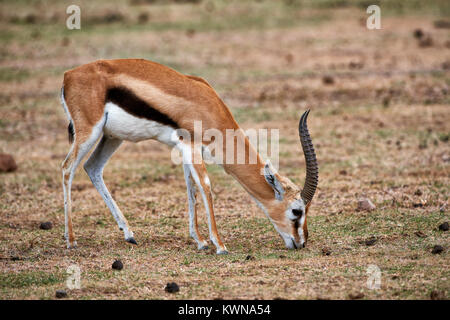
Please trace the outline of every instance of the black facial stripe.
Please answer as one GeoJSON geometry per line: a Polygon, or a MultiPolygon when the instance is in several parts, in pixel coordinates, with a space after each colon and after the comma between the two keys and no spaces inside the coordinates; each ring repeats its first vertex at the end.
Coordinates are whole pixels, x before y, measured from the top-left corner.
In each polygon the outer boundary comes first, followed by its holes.
{"type": "Polygon", "coordinates": [[[297,209],[292,209],[292,213],[297,217],[301,217],[303,214],[303,210],[297,209]]]}
{"type": "Polygon", "coordinates": [[[175,121],[165,114],[162,113],[135,95],[133,92],[126,88],[122,87],[115,87],[107,90],[105,99],[105,103],[107,102],[111,102],[119,106],[127,112],[137,117],[146,119],[170,126],[176,129],[180,127],[178,125],[175,121]]]}

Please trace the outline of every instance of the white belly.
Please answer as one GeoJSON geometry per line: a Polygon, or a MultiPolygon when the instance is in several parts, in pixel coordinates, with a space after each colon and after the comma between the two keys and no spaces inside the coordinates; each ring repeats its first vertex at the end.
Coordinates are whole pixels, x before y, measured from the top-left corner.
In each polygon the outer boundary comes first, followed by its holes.
{"type": "Polygon", "coordinates": [[[112,138],[136,142],[144,140],[153,139],[172,146],[179,141],[176,130],[169,126],[145,119],[136,117],[128,113],[114,103],[108,102],[105,106],[105,114],[107,114],[106,123],[103,130],[105,135],[112,138]]]}

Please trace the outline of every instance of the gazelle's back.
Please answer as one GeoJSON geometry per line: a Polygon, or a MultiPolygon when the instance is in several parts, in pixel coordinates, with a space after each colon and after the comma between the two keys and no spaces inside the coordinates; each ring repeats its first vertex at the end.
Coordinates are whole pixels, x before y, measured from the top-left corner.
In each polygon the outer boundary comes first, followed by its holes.
{"type": "Polygon", "coordinates": [[[221,130],[239,128],[230,112],[211,86],[204,80],[197,77],[184,75],[172,69],[157,63],[142,59],[120,59],[118,60],[101,60],[75,68],[65,73],[64,82],[65,97],[68,106],[86,109],[80,112],[80,116],[84,117],[92,124],[99,122],[105,112],[105,108],[108,103],[113,103],[125,112],[134,117],[151,121],[174,128],[181,128],[193,131],[194,121],[202,121],[202,130],[213,128],[221,130]],[[102,115],[98,111],[98,104],[102,104],[102,115]],[[82,97],[79,92],[86,92],[82,97]]]}

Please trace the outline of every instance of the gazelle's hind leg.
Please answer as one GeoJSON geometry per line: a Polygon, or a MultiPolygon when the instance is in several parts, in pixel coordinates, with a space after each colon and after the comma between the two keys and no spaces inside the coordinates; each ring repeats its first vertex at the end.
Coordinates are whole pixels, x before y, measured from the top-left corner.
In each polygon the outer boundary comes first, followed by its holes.
{"type": "Polygon", "coordinates": [[[76,243],[72,225],[72,219],[71,188],[73,177],[80,162],[92,148],[100,136],[104,125],[104,119],[103,119],[93,127],[92,126],[91,132],[89,137],[83,141],[80,141],[81,138],[76,135],[70,151],[67,156],[62,165],[62,176],[64,195],[65,225],[65,236],[68,248],[72,248],[76,247],[76,243]]]}
{"type": "Polygon", "coordinates": [[[189,229],[191,237],[197,242],[198,248],[200,250],[204,250],[208,248],[208,244],[204,238],[199,232],[198,228],[197,211],[198,206],[196,196],[197,198],[197,192],[195,184],[193,180],[191,172],[188,165],[183,165],[184,173],[187,189],[188,198],[189,206],[189,229]]]}
{"type": "Polygon", "coordinates": [[[119,139],[113,139],[103,136],[96,148],[88,160],[84,165],[84,168],[89,176],[93,184],[106,203],[119,227],[124,232],[125,240],[133,244],[137,244],[133,236],[133,232],[129,228],[128,222],[112,197],[105,184],[103,178],[103,170],[107,162],[123,141],[119,139]]]}

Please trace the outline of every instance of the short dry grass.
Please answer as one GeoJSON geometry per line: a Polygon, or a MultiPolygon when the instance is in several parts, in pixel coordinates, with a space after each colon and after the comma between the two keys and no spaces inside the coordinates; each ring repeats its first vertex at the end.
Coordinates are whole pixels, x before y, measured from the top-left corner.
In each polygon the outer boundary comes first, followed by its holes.
{"type": "MultiPolygon", "coordinates": [[[[365,1],[195,1],[191,3],[133,0],[125,1],[82,1],[82,30],[72,31],[65,29],[65,3],[58,1],[2,2],[0,20],[0,152],[13,154],[20,168],[16,172],[0,175],[0,299],[52,299],[56,289],[65,288],[66,268],[74,263],[81,268],[81,289],[68,291],[71,299],[198,299],[217,298],[274,299],[344,299],[361,292],[366,299],[428,299],[432,290],[449,299],[450,294],[449,233],[438,230],[438,225],[449,220],[448,209],[450,156],[449,138],[450,30],[434,27],[434,22],[449,16],[448,1],[378,1],[382,8],[382,30],[369,31],[365,27],[365,1]],[[170,161],[170,149],[155,142],[125,143],[105,170],[105,180],[130,223],[139,245],[126,244],[114,221],[83,170],[79,170],[73,186],[74,222],[79,249],[65,250],[60,164],[69,148],[66,131],[67,121],[57,98],[64,70],[101,58],[140,57],[164,63],[180,71],[206,78],[229,106],[243,128],[280,129],[280,170],[301,185],[305,169],[295,125],[302,111],[311,107],[310,126],[320,164],[320,186],[309,217],[310,239],[307,249],[287,251],[275,230],[241,187],[216,166],[209,167],[220,233],[231,254],[217,257],[213,250],[198,252],[188,233],[186,192],[181,168],[170,161]],[[366,269],[373,263],[381,269],[381,289],[368,290],[366,269]],[[371,212],[356,211],[358,198],[367,196],[378,208],[371,212]],[[412,34],[417,28],[432,36],[432,46],[421,46],[412,34]],[[165,293],[164,284],[174,281],[181,285],[179,294],[165,293]],[[118,258],[125,264],[122,271],[111,270],[111,263],[118,258]],[[49,231],[38,229],[41,221],[51,221],[55,226],[49,231]],[[441,254],[430,253],[436,243],[445,247],[441,254]],[[373,236],[377,241],[369,247],[363,242],[373,236]],[[335,81],[326,85],[322,77],[329,76],[335,81]]],[[[207,234],[205,213],[200,211],[202,233],[207,234]]]]}

